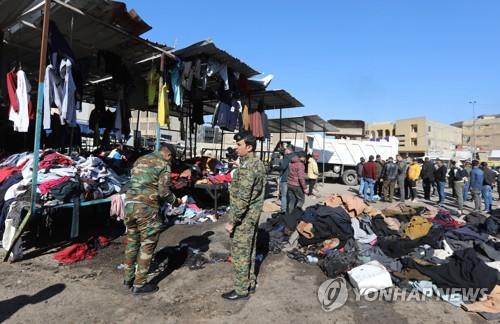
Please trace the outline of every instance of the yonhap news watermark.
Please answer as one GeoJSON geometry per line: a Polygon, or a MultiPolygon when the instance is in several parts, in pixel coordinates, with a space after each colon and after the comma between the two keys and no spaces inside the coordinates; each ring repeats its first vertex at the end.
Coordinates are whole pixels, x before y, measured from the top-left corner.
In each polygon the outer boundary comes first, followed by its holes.
{"type": "MultiPolygon", "coordinates": [[[[439,288],[435,286],[407,288],[403,289],[394,286],[385,289],[371,288],[364,288],[360,289],[356,288],[351,289],[354,302],[364,301],[371,302],[377,301],[394,302],[423,302],[433,300],[444,300],[462,303],[473,302],[478,300],[483,296],[488,294],[488,288],[439,288]]],[[[318,299],[324,311],[330,312],[340,308],[347,302],[350,293],[345,278],[338,277],[333,279],[329,279],[322,283],[318,290],[318,299]]]]}

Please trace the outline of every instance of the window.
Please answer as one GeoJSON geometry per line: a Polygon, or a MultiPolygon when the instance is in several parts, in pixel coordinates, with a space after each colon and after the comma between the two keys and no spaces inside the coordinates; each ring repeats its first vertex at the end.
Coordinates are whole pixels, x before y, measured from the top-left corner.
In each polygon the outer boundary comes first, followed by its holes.
{"type": "Polygon", "coordinates": [[[417,146],[418,144],[417,138],[412,138],[411,140],[412,146],[417,146]]]}
{"type": "Polygon", "coordinates": [[[389,137],[391,135],[390,130],[386,129],[385,132],[385,137],[389,137]]]}
{"type": "Polygon", "coordinates": [[[431,132],[431,126],[428,126],[428,132],[431,132]]]}
{"type": "Polygon", "coordinates": [[[378,136],[376,137],[381,138],[384,136],[383,131],[384,130],[378,130],[377,133],[378,136]]]}
{"type": "Polygon", "coordinates": [[[431,146],[432,144],[432,142],[429,138],[428,142],[428,146],[431,146]]]}
{"type": "Polygon", "coordinates": [[[416,124],[412,124],[411,126],[411,130],[413,133],[417,133],[418,131],[418,125],[416,124]]]}
{"type": "Polygon", "coordinates": [[[392,136],[396,136],[396,131],[394,128],[392,131],[392,136]]]}

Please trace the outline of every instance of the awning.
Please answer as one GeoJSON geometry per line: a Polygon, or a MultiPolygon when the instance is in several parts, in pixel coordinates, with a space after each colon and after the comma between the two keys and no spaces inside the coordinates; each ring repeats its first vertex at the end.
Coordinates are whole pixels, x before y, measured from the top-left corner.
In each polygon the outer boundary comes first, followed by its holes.
{"type": "Polygon", "coordinates": [[[10,25],[16,21],[19,16],[35,2],[34,0],[0,0],[0,30],[2,30],[10,25]]]}
{"type": "MultiPolygon", "coordinates": [[[[322,132],[334,132],[338,130],[335,126],[332,125],[327,121],[323,119],[317,115],[311,115],[309,116],[282,118],[281,121],[281,133],[290,133],[303,132],[307,133],[322,132]]],[[[280,133],[280,118],[276,119],[270,119],[268,122],[268,128],[271,133],[280,133]]]]}
{"type": "Polygon", "coordinates": [[[174,51],[174,54],[184,60],[190,60],[201,57],[209,57],[214,59],[221,63],[225,64],[234,71],[243,74],[249,78],[260,74],[260,73],[242,61],[236,58],[225,51],[216,47],[212,40],[204,40],[179,50],[174,51]]]}

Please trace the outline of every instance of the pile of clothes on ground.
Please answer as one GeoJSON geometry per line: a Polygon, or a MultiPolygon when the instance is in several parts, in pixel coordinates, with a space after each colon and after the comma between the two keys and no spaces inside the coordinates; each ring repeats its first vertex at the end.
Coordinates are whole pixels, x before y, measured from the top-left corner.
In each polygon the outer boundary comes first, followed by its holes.
{"type": "MultiPolygon", "coordinates": [[[[37,192],[36,197],[37,206],[47,210],[63,203],[76,203],[108,197],[123,190],[129,179],[128,175],[118,175],[113,169],[109,168],[102,159],[92,156],[86,157],[75,155],[70,157],[51,150],[40,151],[37,192]]],[[[9,156],[0,162],[0,233],[3,237],[2,244],[5,249],[9,249],[17,227],[21,224],[22,213],[29,209],[31,197],[31,189],[33,166],[33,153],[26,152],[9,156]]],[[[22,254],[20,241],[14,249],[14,258],[19,258],[22,254]]]]}
{"type": "Polygon", "coordinates": [[[495,210],[489,218],[480,213],[472,213],[463,218],[455,218],[448,210],[397,204],[381,211],[367,205],[360,199],[351,195],[332,195],[322,203],[307,208],[303,211],[298,209],[287,215],[281,215],[270,219],[260,227],[268,233],[270,252],[286,251],[290,258],[306,263],[318,264],[325,274],[331,278],[347,274],[353,286],[359,289],[383,289],[396,285],[403,289],[413,288],[423,291],[432,291],[443,300],[470,311],[478,312],[486,318],[500,318],[500,272],[500,240],[498,236],[500,229],[500,210],[495,210]],[[475,289],[481,293],[466,296],[456,293],[447,293],[451,288],[475,289]]]}
{"type": "Polygon", "coordinates": [[[207,222],[207,221],[216,222],[218,219],[224,212],[223,210],[206,210],[199,208],[196,202],[193,197],[187,195],[181,198],[182,202],[179,206],[174,206],[167,203],[161,207],[161,212],[165,223],[178,224],[197,224],[207,222]]]}

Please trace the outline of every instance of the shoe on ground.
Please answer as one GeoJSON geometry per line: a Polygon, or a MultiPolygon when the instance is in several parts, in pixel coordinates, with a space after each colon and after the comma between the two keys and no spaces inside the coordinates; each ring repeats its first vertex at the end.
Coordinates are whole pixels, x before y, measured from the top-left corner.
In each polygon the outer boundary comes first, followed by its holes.
{"type": "Polygon", "coordinates": [[[255,293],[257,289],[257,285],[254,285],[256,286],[251,286],[253,287],[249,288],[249,294],[253,294],[255,293]]]}
{"type": "Polygon", "coordinates": [[[221,295],[222,297],[223,298],[227,300],[247,300],[249,299],[249,295],[240,295],[234,290],[230,291],[221,295]]]}
{"type": "Polygon", "coordinates": [[[128,290],[130,290],[132,288],[134,281],[134,279],[132,279],[128,281],[124,280],[123,283],[123,287],[128,290]]]}
{"type": "Polygon", "coordinates": [[[159,289],[159,287],[153,284],[149,284],[149,283],[142,286],[138,287],[135,287],[137,286],[132,287],[132,291],[134,294],[135,295],[139,295],[156,293],[159,289]]]}

